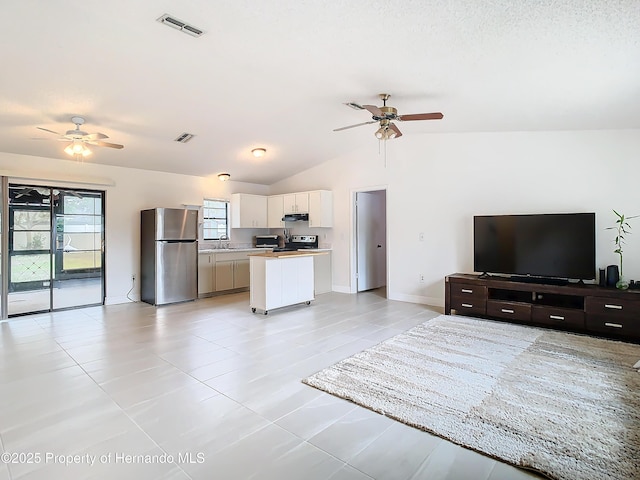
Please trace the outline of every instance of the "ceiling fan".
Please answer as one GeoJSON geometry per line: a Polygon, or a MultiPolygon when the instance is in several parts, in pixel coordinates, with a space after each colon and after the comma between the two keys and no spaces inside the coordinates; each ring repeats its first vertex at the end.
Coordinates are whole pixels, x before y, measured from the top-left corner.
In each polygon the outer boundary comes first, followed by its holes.
{"type": "Polygon", "coordinates": [[[75,129],[67,130],[65,134],[61,134],[57,132],[41,127],[36,128],[59,136],[58,140],[72,142],[63,150],[70,155],[78,157],[85,157],[91,154],[91,150],[86,147],[86,144],[112,148],[121,149],[125,146],[118,144],[102,141],[110,137],[101,133],[88,133],[79,129],[85,122],[85,118],[78,116],[72,116],[71,121],[76,125],[75,129]]]}
{"type": "Polygon", "coordinates": [[[360,126],[379,122],[380,128],[375,132],[375,136],[381,140],[394,139],[403,135],[393,121],[439,120],[443,118],[443,114],[439,112],[403,115],[399,115],[396,108],[386,105],[386,101],[390,98],[390,94],[383,93],[378,96],[383,102],[383,106],[380,107],[372,105],[361,105],[354,102],[344,103],[348,106],[357,110],[368,110],[372,115],[372,120],[370,121],[348,126],[335,129],[332,131],[340,131],[360,126]]]}

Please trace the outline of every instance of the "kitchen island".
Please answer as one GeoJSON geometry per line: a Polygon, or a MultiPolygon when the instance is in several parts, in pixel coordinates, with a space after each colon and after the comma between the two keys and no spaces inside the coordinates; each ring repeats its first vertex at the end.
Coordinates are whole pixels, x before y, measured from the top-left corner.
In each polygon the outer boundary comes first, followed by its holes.
{"type": "Polygon", "coordinates": [[[250,254],[250,306],[252,311],[261,310],[265,315],[272,309],[302,303],[310,304],[314,298],[314,266],[313,257],[317,255],[326,255],[328,252],[318,251],[309,252],[305,251],[285,251],[283,252],[269,252],[250,254]]]}

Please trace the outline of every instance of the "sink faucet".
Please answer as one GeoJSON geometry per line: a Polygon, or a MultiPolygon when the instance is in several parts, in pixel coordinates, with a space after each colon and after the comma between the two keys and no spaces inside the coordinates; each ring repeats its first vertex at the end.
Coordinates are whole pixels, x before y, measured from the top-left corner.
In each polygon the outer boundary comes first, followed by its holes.
{"type": "Polygon", "coordinates": [[[221,249],[222,247],[222,240],[229,240],[229,237],[225,234],[224,234],[219,237],[218,245],[218,249],[221,249]]]}

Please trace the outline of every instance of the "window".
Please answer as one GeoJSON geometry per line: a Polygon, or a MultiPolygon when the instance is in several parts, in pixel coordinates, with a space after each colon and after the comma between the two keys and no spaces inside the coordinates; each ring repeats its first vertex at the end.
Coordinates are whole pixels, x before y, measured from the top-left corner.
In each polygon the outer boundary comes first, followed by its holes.
{"type": "Polygon", "coordinates": [[[203,207],[203,217],[204,221],[203,230],[203,236],[204,240],[217,240],[224,236],[229,237],[228,224],[229,202],[224,200],[217,200],[205,199],[203,207]]]}

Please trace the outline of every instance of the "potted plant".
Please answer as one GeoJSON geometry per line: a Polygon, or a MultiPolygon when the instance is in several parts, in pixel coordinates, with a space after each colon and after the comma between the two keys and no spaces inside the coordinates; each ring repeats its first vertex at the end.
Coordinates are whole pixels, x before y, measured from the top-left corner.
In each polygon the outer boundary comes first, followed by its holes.
{"type": "Polygon", "coordinates": [[[622,267],[623,265],[623,248],[625,236],[630,234],[631,225],[627,221],[638,216],[626,217],[614,210],[613,211],[617,217],[616,226],[607,228],[610,229],[616,230],[616,236],[614,241],[615,245],[614,253],[619,254],[619,279],[615,286],[619,289],[624,290],[629,288],[629,283],[624,279],[622,267]]]}

